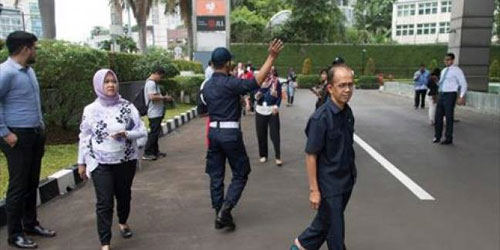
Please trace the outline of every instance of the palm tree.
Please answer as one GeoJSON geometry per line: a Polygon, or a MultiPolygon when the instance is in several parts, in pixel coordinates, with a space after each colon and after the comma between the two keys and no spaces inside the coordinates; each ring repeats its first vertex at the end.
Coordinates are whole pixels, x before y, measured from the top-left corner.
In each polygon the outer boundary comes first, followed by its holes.
{"type": "Polygon", "coordinates": [[[42,23],[43,37],[47,39],[55,39],[56,37],[55,11],[55,0],[38,0],[38,4],[39,6],[42,23]]]}
{"type": "MultiPolygon", "coordinates": [[[[38,0],[38,4],[42,21],[43,38],[51,39],[55,39],[56,37],[55,11],[55,0],[38,0]]],[[[13,5],[17,8],[21,0],[15,0],[13,5]]]]}
{"type": "Polygon", "coordinates": [[[123,27],[123,17],[122,13],[124,8],[124,2],[121,0],[109,0],[109,3],[111,7],[111,17],[112,25],[117,25],[115,26],[123,27]]]}
{"type": "Polygon", "coordinates": [[[132,10],[134,16],[136,20],[139,30],[139,48],[142,53],[146,53],[147,49],[146,39],[147,25],[147,21],[151,8],[153,4],[158,2],[158,0],[126,0],[127,3],[132,10]]]}
{"type": "Polygon", "coordinates": [[[193,45],[192,19],[192,1],[190,0],[162,0],[163,3],[165,3],[165,13],[176,13],[176,7],[179,6],[181,16],[185,26],[187,30],[188,38],[188,54],[191,60],[192,59],[193,45]]]}

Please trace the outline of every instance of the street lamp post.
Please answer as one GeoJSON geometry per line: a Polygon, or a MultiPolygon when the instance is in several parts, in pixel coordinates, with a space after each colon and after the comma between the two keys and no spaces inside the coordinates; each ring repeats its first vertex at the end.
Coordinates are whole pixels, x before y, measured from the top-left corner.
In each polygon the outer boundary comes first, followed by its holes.
{"type": "Polygon", "coordinates": [[[366,49],[363,49],[362,52],[362,60],[361,71],[361,75],[364,75],[365,65],[365,59],[366,49]]]}

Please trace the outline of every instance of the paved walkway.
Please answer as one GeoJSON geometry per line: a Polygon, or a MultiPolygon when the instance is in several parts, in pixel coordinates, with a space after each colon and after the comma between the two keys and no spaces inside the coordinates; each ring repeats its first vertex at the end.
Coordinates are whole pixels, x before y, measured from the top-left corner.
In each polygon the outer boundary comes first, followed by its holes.
{"type": "MultiPolygon", "coordinates": [[[[456,125],[455,146],[440,146],[431,143],[433,128],[426,123],[427,110],[413,110],[412,100],[371,91],[356,91],[352,104],[356,120],[356,133],[374,149],[436,199],[432,201],[421,200],[359,146],[355,146],[359,178],[346,212],[347,229],[346,236],[347,245],[350,250],[410,250],[431,249],[442,250],[499,249],[500,127],[499,119],[466,111],[457,111],[457,117],[462,121],[456,125]]],[[[238,228],[234,233],[222,233],[213,229],[214,212],[210,208],[208,178],[204,173],[204,123],[202,119],[196,119],[162,140],[160,147],[168,152],[168,157],[154,162],[146,162],[136,176],[133,188],[132,212],[129,222],[135,234],[132,239],[123,240],[114,226],[113,249],[166,249],[170,250],[255,249],[287,250],[293,238],[305,228],[314,216],[314,211],[309,208],[307,181],[304,165],[304,126],[314,106],[314,99],[309,91],[301,90],[297,94],[295,107],[281,107],[282,153],[285,164],[282,168],[275,167],[272,161],[259,165],[253,115],[243,118],[244,135],[253,170],[241,202],[233,212],[238,228]]],[[[55,239],[36,239],[41,249],[98,249],[94,209],[95,198],[92,184],[88,183],[78,190],[38,208],[42,224],[59,231],[55,239]]],[[[0,229],[0,249],[7,250],[5,227],[0,229]]]]}

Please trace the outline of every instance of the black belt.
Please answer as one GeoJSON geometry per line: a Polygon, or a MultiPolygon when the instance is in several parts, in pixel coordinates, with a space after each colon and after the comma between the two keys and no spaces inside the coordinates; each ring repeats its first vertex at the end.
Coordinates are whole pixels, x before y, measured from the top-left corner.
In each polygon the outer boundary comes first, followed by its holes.
{"type": "Polygon", "coordinates": [[[28,133],[41,134],[43,131],[44,130],[40,127],[23,128],[13,127],[9,127],[9,131],[10,130],[15,133],[28,133]]]}

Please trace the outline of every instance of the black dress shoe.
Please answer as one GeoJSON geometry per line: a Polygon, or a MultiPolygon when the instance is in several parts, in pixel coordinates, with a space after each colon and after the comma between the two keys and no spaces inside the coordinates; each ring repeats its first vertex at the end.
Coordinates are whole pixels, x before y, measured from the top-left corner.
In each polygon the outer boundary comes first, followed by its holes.
{"type": "Polygon", "coordinates": [[[16,236],[12,238],[9,238],[8,241],[9,245],[19,248],[26,249],[33,249],[37,248],[37,244],[30,239],[23,236],[16,236]]]}
{"type": "Polygon", "coordinates": [[[120,229],[121,236],[126,239],[129,238],[130,238],[134,235],[133,234],[130,228],[128,227],[124,229],[120,229]]]}
{"type": "Polygon", "coordinates": [[[442,142],[441,141],[441,145],[449,145],[453,143],[452,140],[446,140],[442,142]]]}
{"type": "Polygon", "coordinates": [[[440,139],[434,138],[432,142],[435,143],[439,143],[440,141],[440,139]]]}
{"type": "Polygon", "coordinates": [[[25,228],[24,231],[26,234],[40,236],[49,238],[54,237],[56,236],[56,232],[53,230],[47,229],[42,227],[42,226],[39,225],[32,228],[25,228]]]}
{"type": "Polygon", "coordinates": [[[225,202],[217,216],[216,221],[216,229],[221,229],[225,228],[229,231],[233,231],[235,230],[235,226],[232,215],[231,216],[232,205],[225,202]]]}

